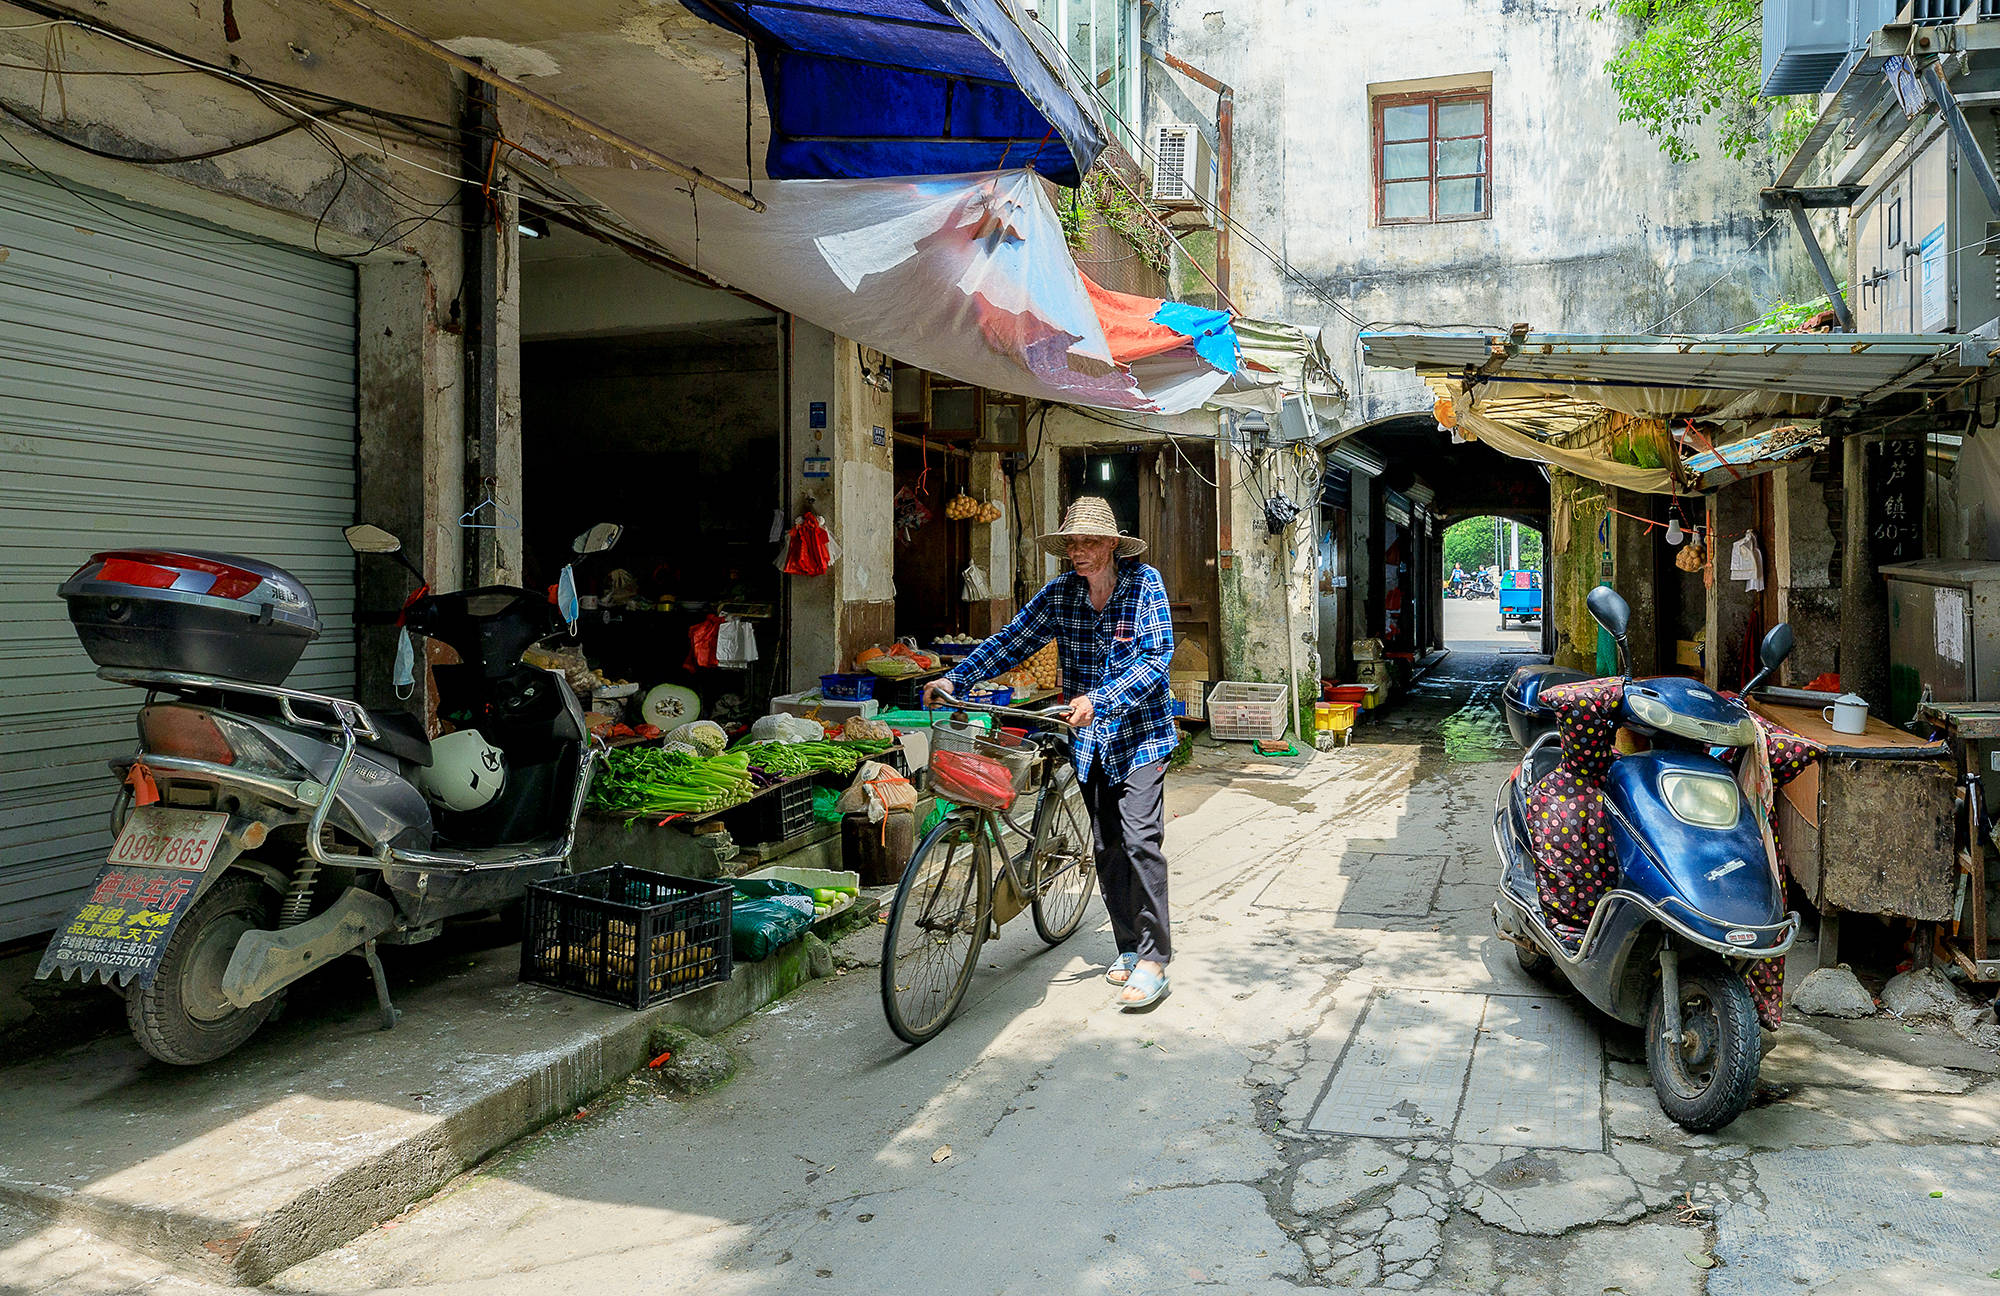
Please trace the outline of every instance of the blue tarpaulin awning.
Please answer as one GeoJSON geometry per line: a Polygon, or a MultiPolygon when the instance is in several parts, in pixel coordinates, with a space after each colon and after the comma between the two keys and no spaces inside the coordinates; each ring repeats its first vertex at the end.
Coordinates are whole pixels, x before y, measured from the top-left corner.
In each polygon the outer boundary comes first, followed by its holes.
{"type": "Polygon", "coordinates": [[[1017,21],[1003,0],[757,0],[683,0],[692,13],[744,36],[755,46],[772,128],[764,170],[774,179],[909,177],[1031,167],[1062,185],[1075,185],[1106,145],[1105,135],[1080,86],[1062,72],[1056,55],[1039,50],[1040,31],[1017,21]]]}

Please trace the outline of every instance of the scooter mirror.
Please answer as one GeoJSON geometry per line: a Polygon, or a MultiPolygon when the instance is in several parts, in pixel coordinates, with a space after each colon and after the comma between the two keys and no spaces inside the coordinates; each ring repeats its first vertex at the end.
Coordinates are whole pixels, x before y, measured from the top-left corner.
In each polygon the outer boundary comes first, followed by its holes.
{"type": "Polygon", "coordinates": [[[1794,635],[1788,623],[1781,623],[1765,635],[1761,645],[1759,656],[1760,662],[1767,672],[1776,669],[1790,654],[1794,646],[1794,635]]]}
{"type": "Polygon", "coordinates": [[[352,551],[358,553],[381,554],[394,554],[401,552],[402,546],[398,537],[382,528],[369,524],[358,524],[344,528],[343,533],[352,551]]]}
{"type": "Polygon", "coordinates": [[[1599,585],[1590,590],[1586,598],[1586,605],[1594,620],[1616,639],[1622,639],[1626,636],[1631,616],[1629,605],[1616,591],[1607,585],[1599,585]]]}
{"type": "Polygon", "coordinates": [[[573,540],[573,552],[580,555],[602,552],[614,547],[622,537],[622,525],[607,522],[596,524],[573,540]]]}

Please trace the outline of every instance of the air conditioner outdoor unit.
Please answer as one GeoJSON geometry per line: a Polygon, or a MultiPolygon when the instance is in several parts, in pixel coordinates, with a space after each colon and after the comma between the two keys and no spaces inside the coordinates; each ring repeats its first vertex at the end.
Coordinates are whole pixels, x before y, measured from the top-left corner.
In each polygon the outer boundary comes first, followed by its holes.
{"type": "MultiPolygon", "coordinates": [[[[1763,77],[1759,91],[1766,96],[1816,94],[1823,91],[1854,50],[1864,47],[1875,30],[1895,20],[1901,0],[1762,0],[1763,77]]],[[[1917,5],[1960,3],[1964,0],[1916,0],[1917,5]]]]}
{"type": "Polygon", "coordinates": [[[1207,143],[1196,126],[1186,124],[1169,124],[1158,127],[1155,139],[1151,202],[1163,208],[1192,209],[1212,206],[1214,197],[1213,160],[1207,143]]]}

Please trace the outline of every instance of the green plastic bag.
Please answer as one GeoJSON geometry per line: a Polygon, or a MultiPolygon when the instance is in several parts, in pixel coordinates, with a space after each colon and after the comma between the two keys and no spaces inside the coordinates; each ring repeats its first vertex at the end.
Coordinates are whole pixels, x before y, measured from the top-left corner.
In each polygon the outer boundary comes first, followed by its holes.
{"type": "Polygon", "coordinates": [[[958,808],[955,804],[941,798],[937,798],[933,809],[920,826],[918,836],[920,840],[928,835],[947,816],[958,808]]]}
{"type": "Polygon", "coordinates": [[[829,787],[817,786],[813,790],[813,817],[817,822],[836,823],[842,821],[843,815],[838,808],[841,790],[829,787]]]}
{"type": "Polygon", "coordinates": [[[731,883],[734,891],[731,919],[732,953],[738,961],[758,961],[769,957],[803,933],[813,923],[815,904],[811,890],[797,884],[777,879],[736,879],[731,883]]]}

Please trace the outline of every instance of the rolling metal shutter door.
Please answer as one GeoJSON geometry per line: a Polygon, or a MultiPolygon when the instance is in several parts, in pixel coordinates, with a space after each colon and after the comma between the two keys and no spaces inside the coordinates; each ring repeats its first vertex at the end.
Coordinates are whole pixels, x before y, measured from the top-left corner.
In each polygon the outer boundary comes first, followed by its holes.
{"type": "Polygon", "coordinates": [[[351,267],[91,193],[86,198],[37,177],[0,169],[0,552],[0,941],[51,929],[109,848],[108,811],[115,789],[103,762],[133,749],[140,690],[101,682],[71,631],[57,586],[93,552],[120,546],[170,545],[258,556],[289,569],[309,585],[326,628],[287,683],[316,691],[347,692],[353,682],[353,560],[340,531],[355,518],[356,280],[351,267]]]}

